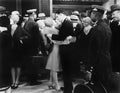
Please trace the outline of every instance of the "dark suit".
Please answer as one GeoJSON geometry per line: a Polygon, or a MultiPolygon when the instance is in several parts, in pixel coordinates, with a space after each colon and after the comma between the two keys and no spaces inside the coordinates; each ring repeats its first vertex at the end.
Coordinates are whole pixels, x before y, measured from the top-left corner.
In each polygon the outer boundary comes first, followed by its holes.
{"type": "MultiPolygon", "coordinates": [[[[63,77],[64,87],[64,93],[72,93],[73,85],[72,87],[72,82],[71,73],[73,69],[72,64],[73,64],[73,60],[72,53],[73,49],[72,46],[73,48],[72,44],[67,44],[69,45],[60,45],[60,56],[61,60],[60,58],[61,61],[63,73],[63,77]]],[[[52,35],[52,39],[55,40],[60,40],[60,41],[64,40],[67,36],[72,35],[70,36],[74,36],[73,27],[71,22],[69,21],[71,20],[65,19],[62,24],[59,30],[59,34],[57,35],[52,35]]]]}
{"type": "Polygon", "coordinates": [[[109,86],[108,82],[109,84],[109,77],[111,74],[111,59],[109,49],[110,51],[111,36],[112,34],[110,28],[103,20],[99,20],[96,25],[97,26],[95,26],[91,29],[92,33],[91,34],[89,46],[88,53],[88,62],[92,67],[93,65],[93,72],[92,79],[93,81],[97,81],[98,83],[98,81],[102,82],[104,86],[108,87],[109,86]]]}
{"type": "Polygon", "coordinates": [[[111,45],[111,55],[113,70],[115,72],[120,72],[120,25],[118,25],[118,21],[112,21],[114,22],[110,23],[111,31],[112,29],[112,38],[111,42],[112,40],[111,45]]]}

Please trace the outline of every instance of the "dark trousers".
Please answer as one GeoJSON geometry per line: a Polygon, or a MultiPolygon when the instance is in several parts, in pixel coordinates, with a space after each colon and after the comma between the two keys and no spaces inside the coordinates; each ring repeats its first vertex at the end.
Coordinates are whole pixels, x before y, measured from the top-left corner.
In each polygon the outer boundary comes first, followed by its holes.
{"type": "Polygon", "coordinates": [[[73,67],[72,63],[73,65],[73,60],[70,59],[72,59],[71,56],[72,53],[71,48],[73,48],[69,45],[62,45],[64,46],[60,46],[60,58],[63,72],[62,70],[63,77],[64,87],[64,93],[72,93],[73,87],[72,82],[72,77],[73,67]]]}
{"type": "Polygon", "coordinates": [[[26,57],[24,61],[26,62],[26,75],[27,79],[26,77],[27,81],[27,82],[32,83],[36,82],[37,80],[38,75],[37,72],[37,68],[35,66],[33,61],[34,61],[32,57],[28,56],[29,57],[26,57]]]}
{"type": "Polygon", "coordinates": [[[108,66],[110,65],[106,66],[99,66],[99,65],[93,68],[92,76],[92,80],[94,83],[98,83],[98,82],[102,84],[103,84],[103,85],[106,89],[108,92],[110,90],[112,82],[111,81],[111,76],[112,72],[110,67],[108,66]]]}

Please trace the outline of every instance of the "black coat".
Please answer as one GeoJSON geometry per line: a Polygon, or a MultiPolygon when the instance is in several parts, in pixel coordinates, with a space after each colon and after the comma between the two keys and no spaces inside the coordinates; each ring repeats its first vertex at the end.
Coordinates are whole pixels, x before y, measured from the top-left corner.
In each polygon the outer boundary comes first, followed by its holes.
{"type": "Polygon", "coordinates": [[[88,63],[91,65],[89,66],[93,66],[93,73],[92,77],[93,81],[100,81],[106,86],[110,85],[108,83],[109,77],[111,74],[111,69],[112,71],[111,64],[110,49],[111,40],[111,36],[112,34],[110,28],[103,20],[100,20],[96,23],[98,24],[91,29],[92,33],[90,34],[92,34],[90,38],[90,40],[88,52],[88,63]]]}
{"type": "Polygon", "coordinates": [[[11,38],[9,26],[10,22],[9,18],[6,16],[1,16],[0,19],[0,27],[5,27],[8,29],[2,32],[0,30],[0,88],[3,87],[5,87],[11,84],[11,74],[10,70],[11,56],[11,43],[12,39],[11,38]]]}
{"type": "Polygon", "coordinates": [[[10,33],[10,32],[11,31],[7,30],[0,33],[0,88],[2,86],[6,86],[7,85],[8,86],[11,82],[11,77],[10,72],[11,74],[10,69],[11,71],[11,66],[10,66],[12,61],[11,60],[11,56],[12,50],[11,52],[12,48],[11,45],[12,39],[10,33]]]}
{"type": "Polygon", "coordinates": [[[115,71],[120,72],[120,24],[119,26],[117,21],[112,21],[114,22],[110,23],[110,27],[112,31],[112,35],[111,46],[111,50],[110,48],[111,52],[111,57],[112,61],[113,71],[117,72],[115,71]]]}
{"type": "Polygon", "coordinates": [[[11,44],[12,48],[12,61],[11,66],[20,67],[24,65],[23,63],[24,57],[24,50],[25,52],[24,48],[24,44],[27,38],[28,39],[29,38],[29,34],[20,26],[18,24],[18,26],[15,31],[13,35],[12,37],[11,35],[12,40],[11,44]]]}
{"type": "Polygon", "coordinates": [[[43,51],[41,52],[45,54],[45,47],[41,33],[39,30],[39,26],[38,25],[34,20],[30,19],[27,19],[29,20],[25,23],[24,27],[25,31],[27,31],[28,32],[30,36],[29,41],[27,41],[24,48],[25,48],[25,51],[27,55],[32,56],[33,56],[37,55],[39,50],[43,51]]]}
{"type": "Polygon", "coordinates": [[[75,52],[79,53],[77,55],[79,60],[79,64],[81,60],[85,66],[86,65],[87,67],[88,63],[87,60],[88,62],[88,51],[89,43],[92,31],[90,29],[90,32],[86,35],[83,30],[83,29],[80,31],[78,32],[81,32],[78,37],[77,40],[76,45],[77,51],[75,52]]]}

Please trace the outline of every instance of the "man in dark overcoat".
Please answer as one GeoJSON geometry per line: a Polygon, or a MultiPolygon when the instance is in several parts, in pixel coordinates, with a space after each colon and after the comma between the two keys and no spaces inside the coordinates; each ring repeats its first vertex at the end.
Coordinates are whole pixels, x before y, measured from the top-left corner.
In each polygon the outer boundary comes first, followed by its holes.
{"type": "Polygon", "coordinates": [[[34,56],[38,55],[39,49],[41,49],[42,53],[45,53],[45,49],[43,40],[41,32],[39,31],[39,27],[37,23],[36,24],[35,20],[37,16],[36,15],[36,11],[38,10],[34,9],[29,9],[31,10],[27,10],[28,16],[29,14],[29,17],[24,26],[24,30],[28,32],[29,36],[28,41],[27,39],[24,43],[23,41],[24,45],[24,53],[26,58],[25,58],[27,63],[28,71],[28,82],[32,85],[37,83],[37,81],[36,81],[38,76],[37,75],[37,70],[33,63],[31,58],[34,56]]]}
{"type": "Polygon", "coordinates": [[[112,15],[111,13],[112,19],[112,20],[110,24],[110,27],[112,31],[112,35],[111,48],[111,55],[112,63],[113,71],[118,73],[119,75],[120,73],[120,43],[119,45],[120,41],[120,5],[112,5],[111,7],[111,11],[112,15]]]}
{"type": "Polygon", "coordinates": [[[88,64],[89,62],[90,66],[93,66],[92,81],[95,82],[100,82],[107,88],[109,88],[109,79],[112,71],[111,64],[110,50],[111,36],[112,35],[111,30],[109,26],[109,25],[106,24],[102,19],[104,12],[104,8],[101,6],[93,5],[95,6],[92,6],[91,18],[95,23],[92,29],[91,30],[91,37],[89,42],[88,57],[88,64]]]}
{"type": "Polygon", "coordinates": [[[10,21],[6,13],[6,8],[4,6],[0,6],[0,88],[9,86],[11,83],[10,69],[11,57],[11,39],[9,25],[10,25],[10,21]]]}

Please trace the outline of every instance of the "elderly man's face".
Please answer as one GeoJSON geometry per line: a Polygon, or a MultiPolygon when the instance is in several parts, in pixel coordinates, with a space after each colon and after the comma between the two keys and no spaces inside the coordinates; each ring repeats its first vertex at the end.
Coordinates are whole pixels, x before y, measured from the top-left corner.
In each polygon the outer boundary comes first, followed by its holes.
{"type": "Polygon", "coordinates": [[[115,10],[112,14],[113,21],[114,20],[120,20],[120,10],[116,11],[115,10]]]}

